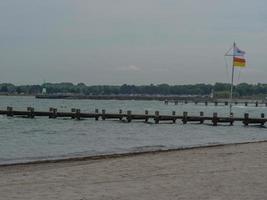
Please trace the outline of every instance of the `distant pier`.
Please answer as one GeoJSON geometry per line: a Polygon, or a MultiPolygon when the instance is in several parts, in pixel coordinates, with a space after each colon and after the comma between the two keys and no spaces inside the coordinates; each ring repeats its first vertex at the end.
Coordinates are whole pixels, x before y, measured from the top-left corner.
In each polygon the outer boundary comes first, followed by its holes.
{"type": "Polygon", "coordinates": [[[107,113],[106,110],[101,110],[95,109],[95,112],[89,113],[81,112],[81,110],[79,109],[72,108],[70,112],[60,112],[55,108],[50,108],[49,111],[35,111],[35,109],[29,106],[26,111],[21,111],[15,110],[11,107],[7,107],[7,110],[0,110],[0,115],[6,115],[9,117],[19,116],[28,118],[43,117],[48,117],[52,119],[59,118],[68,118],[75,119],[79,120],[87,118],[92,118],[96,120],[102,119],[103,120],[111,119],[118,120],[123,120],[127,122],[137,121],[135,120],[147,122],[152,120],[155,124],[159,124],[161,122],[167,122],[176,123],[178,119],[184,124],[191,122],[196,122],[202,124],[205,122],[209,122],[214,126],[221,124],[226,124],[233,125],[236,121],[242,122],[245,126],[252,125],[259,125],[264,126],[267,120],[263,112],[258,118],[251,118],[248,113],[245,113],[243,117],[234,117],[233,112],[230,117],[220,116],[216,112],[211,116],[204,116],[204,112],[200,112],[198,116],[192,115],[188,115],[188,112],[183,112],[182,115],[177,115],[174,110],[170,115],[161,115],[158,110],[154,113],[150,113],[146,110],[143,114],[135,114],[129,110],[125,112],[119,109],[118,113],[107,113]]]}
{"type": "MultiPolygon", "coordinates": [[[[207,105],[222,106],[227,106],[230,104],[229,100],[194,100],[190,99],[192,100],[164,100],[164,102],[166,105],[169,104],[179,105],[184,104],[189,104],[202,105],[209,106],[207,105]]],[[[241,100],[234,100],[232,103],[232,105],[237,105],[248,106],[263,107],[267,107],[267,101],[260,101],[251,100],[247,101],[241,100]]]]}
{"type": "MultiPolygon", "coordinates": [[[[173,95],[166,96],[162,95],[85,95],[75,94],[77,95],[71,94],[42,94],[34,96],[39,99],[75,99],[102,100],[155,100],[164,102],[166,105],[169,104],[179,105],[186,104],[198,105],[202,105],[209,106],[207,105],[222,106],[227,106],[230,104],[229,99],[216,99],[208,97],[195,96],[191,97],[190,96],[186,97],[173,95]]],[[[261,107],[267,107],[267,100],[259,100],[239,99],[234,99],[232,103],[232,105],[250,106],[261,107]]]]}
{"type": "Polygon", "coordinates": [[[172,101],[181,101],[185,100],[192,101],[209,101],[213,100],[209,97],[193,96],[188,96],[168,95],[143,95],[145,94],[139,95],[135,94],[131,95],[93,95],[73,94],[69,94],[61,93],[59,94],[40,94],[35,96],[35,98],[42,99],[80,99],[99,100],[155,100],[162,101],[167,100],[171,102],[172,101]]]}

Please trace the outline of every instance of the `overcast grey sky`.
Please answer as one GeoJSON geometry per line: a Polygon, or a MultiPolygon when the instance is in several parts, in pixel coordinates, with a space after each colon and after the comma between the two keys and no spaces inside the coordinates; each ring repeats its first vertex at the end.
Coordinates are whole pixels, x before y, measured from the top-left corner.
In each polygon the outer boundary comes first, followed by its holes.
{"type": "Polygon", "coordinates": [[[225,65],[224,54],[235,40],[240,48],[247,52],[248,67],[242,70],[240,79],[235,82],[267,82],[267,0],[147,0],[146,0],[0,0],[0,82],[11,82],[17,84],[30,84],[46,82],[83,82],[90,85],[95,84],[121,84],[125,83],[134,84],[166,83],[175,84],[227,82],[229,78],[225,65]]]}

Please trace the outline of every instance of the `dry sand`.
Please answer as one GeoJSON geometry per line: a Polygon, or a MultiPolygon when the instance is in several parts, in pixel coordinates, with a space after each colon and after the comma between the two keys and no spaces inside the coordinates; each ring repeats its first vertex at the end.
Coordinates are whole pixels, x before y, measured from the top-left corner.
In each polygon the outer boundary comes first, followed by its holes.
{"type": "Polygon", "coordinates": [[[37,200],[58,199],[66,200],[107,199],[158,199],[162,200],[169,199],[210,199],[214,200],[221,199],[229,199],[233,200],[242,199],[254,200],[257,199],[262,200],[267,199],[267,142],[256,143],[237,145],[229,145],[217,147],[193,149],[188,150],[156,153],[125,157],[94,160],[41,164],[0,167],[0,200],[17,199],[37,200]]]}

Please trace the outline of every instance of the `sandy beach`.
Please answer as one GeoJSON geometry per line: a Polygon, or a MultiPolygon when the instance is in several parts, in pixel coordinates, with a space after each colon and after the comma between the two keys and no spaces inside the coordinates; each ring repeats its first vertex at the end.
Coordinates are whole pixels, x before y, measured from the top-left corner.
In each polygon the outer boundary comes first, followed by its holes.
{"type": "Polygon", "coordinates": [[[257,199],[267,199],[267,142],[223,146],[177,151],[154,153],[148,153],[140,155],[103,159],[42,164],[20,165],[16,166],[0,167],[0,199],[6,200],[11,199],[33,199],[37,200],[42,199],[82,200],[93,199],[157,199],[163,200],[168,199],[246,199],[252,200],[257,199]]]}

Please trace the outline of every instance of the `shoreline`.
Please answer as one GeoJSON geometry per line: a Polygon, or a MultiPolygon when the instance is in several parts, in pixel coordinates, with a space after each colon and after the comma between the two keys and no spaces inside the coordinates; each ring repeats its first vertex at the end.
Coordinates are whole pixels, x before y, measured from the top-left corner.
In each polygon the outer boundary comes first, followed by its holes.
{"type": "Polygon", "coordinates": [[[0,94],[0,96],[6,96],[19,97],[35,97],[35,95],[33,94],[0,94]]]}
{"type": "Polygon", "coordinates": [[[38,165],[47,164],[67,163],[78,162],[88,161],[101,160],[114,159],[118,158],[131,157],[146,155],[150,155],[163,153],[174,152],[187,151],[201,149],[209,148],[224,147],[242,145],[250,144],[265,143],[267,144],[267,140],[260,140],[258,141],[253,141],[236,143],[214,144],[206,145],[194,146],[184,147],[169,149],[163,149],[151,150],[143,151],[131,152],[121,153],[107,154],[93,155],[87,156],[69,157],[65,158],[53,159],[30,161],[14,163],[0,164],[0,169],[2,168],[9,167],[38,165]]]}

